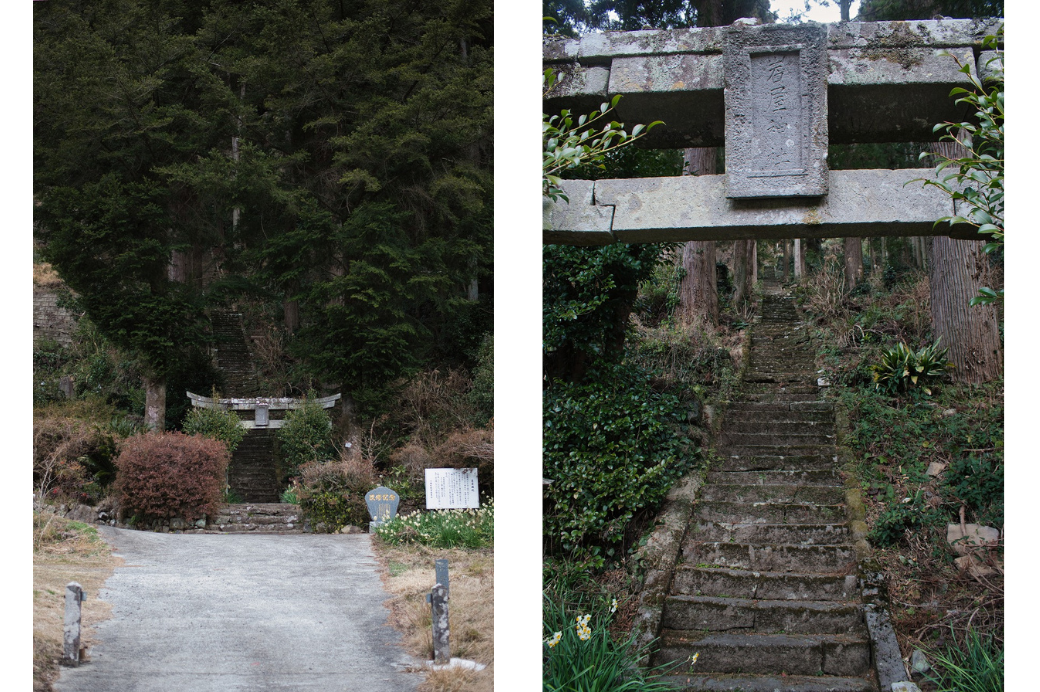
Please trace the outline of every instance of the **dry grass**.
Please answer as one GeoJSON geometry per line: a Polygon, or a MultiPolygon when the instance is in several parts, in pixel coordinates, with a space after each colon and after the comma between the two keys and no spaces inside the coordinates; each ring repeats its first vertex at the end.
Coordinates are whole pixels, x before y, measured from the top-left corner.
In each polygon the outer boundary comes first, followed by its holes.
{"type": "Polygon", "coordinates": [[[50,289],[55,289],[61,286],[63,282],[57,273],[49,263],[33,263],[33,283],[34,287],[50,289]]]}
{"type": "Polygon", "coordinates": [[[492,550],[433,549],[421,546],[393,547],[378,541],[373,542],[383,567],[383,583],[392,596],[389,602],[392,624],[403,634],[403,642],[408,651],[419,660],[432,660],[432,639],[430,607],[425,601],[425,596],[435,583],[435,559],[447,559],[449,563],[450,587],[450,641],[452,657],[473,660],[488,667],[479,672],[459,670],[429,672],[419,692],[491,692],[494,688],[494,560],[492,550]]]}
{"type": "Polygon", "coordinates": [[[88,649],[97,643],[92,630],[93,626],[109,617],[110,605],[97,599],[99,590],[121,560],[111,555],[111,550],[100,538],[92,527],[46,513],[34,513],[33,608],[33,690],[38,691],[51,691],[58,674],[58,668],[63,648],[64,609],[65,587],[70,581],[77,581],[89,596],[83,606],[83,620],[84,628],[81,641],[88,649]]]}

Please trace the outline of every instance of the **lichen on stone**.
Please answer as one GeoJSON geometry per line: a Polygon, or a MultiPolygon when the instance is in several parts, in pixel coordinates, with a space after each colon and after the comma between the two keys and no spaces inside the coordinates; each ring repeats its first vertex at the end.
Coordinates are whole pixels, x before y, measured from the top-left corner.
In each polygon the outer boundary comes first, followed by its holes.
{"type": "Polygon", "coordinates": [[[886,60],[900,65],[907,70],[923,63],[923,58],[921,47],[928,43],[928,39],[915,32],[906,22],[891,22],[891,33],[883,34],[879,33],[867,41],[867,46],[862,50],[862,55],[869,60],[886,60]]]}

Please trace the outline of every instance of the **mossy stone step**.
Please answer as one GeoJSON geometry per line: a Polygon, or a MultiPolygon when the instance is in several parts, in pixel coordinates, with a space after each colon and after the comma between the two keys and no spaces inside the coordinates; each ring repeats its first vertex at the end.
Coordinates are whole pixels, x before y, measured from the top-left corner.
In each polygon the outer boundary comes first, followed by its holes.
{"type": "Polygon", "coordinates": [[[651,661],[655,664],[678,663],[676,673],[732,673],[812,675],[859,676],[866,675],[870,668],[870,644],[867,635],[832,634],[824,635],[703,633],[666,629],[662,631],[660,649],[651,661]],[[691,664],[691,656],[695,653],[699,654],[697,664],[691,664]]]}
{"type": "Polygon", "coordinates": [[[667,598],[663,608],[662,627],[672,630],[728,631],[733,630],[763,634],[865,634],[865,626],[861,607],[855,604],[828,601],[812,602],[778,601],[679,595],[674,595],[667,598]]]}
{"type": "Polygon", "coordinates": [[[709,522],[753,524],[774,524],[778,523],[801,524],[829,524],[844,520],[844,505],[821,505],[809,503],[761,502],[754,503],[715,501],[697,501],[693,513],[700,521],[709,522]]]}
{"type": "Polygon", "coordinates": [[[677,594],[735,597],[770,600],[831,601],[859,601],[858,579],[853,575],[794,573],[700,567],[688,564],[681,564],[676,567],[673,577],[671,592],[677,594]]]}
{"type": "Polygon", "coordinates": [[[765,446],[801,448],[816,445],[834,445],[836,439],[833,429],[828,430],[821,430],[808,432],[804,431],[776,432],[765,431],[759,432],[724,432],[720,440],[720,446],[728,448],[752,446],[765,446]]]}
{"type": "Polygon", "coordinates": [[[824,524],[735,524],[713,522],[706,522],[692,527],[687,537],[687,541],[738,543],[744,544],[809,545],[849,545],[848,527],[844,523],[824,524]]]}
{"type": "Polygon", "coordinates": [[[743,433],[748,434],[803,434],[822,433],[833,436],[834,432],[834,424],[833,417],[816,420],[790,420],[780,412],[770,412],[775,415],[761,413],[756,416],[746,415],[740,418],[727,418],[725,434],[743,433]]]}
{"type": "Polygon", "coordinates": [[[830,469],[823,470],[813,469],[809,470],[797,469],[795,470],[781,470],[738,472],[712,471],[708,473],[705,480],[706,484],[743,485],[783,485],[794,484],[820,486],[843,487],[843,482],[841,476],[836,470],[830,469]]]}
{"type": "Polygon", "coordinates": [[[827,545],[789,545],[716,542],[700,542],[689,540],[683,544],[681,556],[685,563],[711,567],[757,571],[813,573],[830,574],[847,574],[855,571],[856,555],[853,546],[827,545]]]}
{"type": "Polygon", "coordinates": [[[678,676],[665,676],[661,679],[666,681],[678,692],[878,692],[878,688],[871,680],[863,678],[826,676],[802,676],[786,675],[782,677],[770,675],[716,675],[710,676],[690,674],[678,676]]]}
{"type": "Polygon", "coordinates": [[[725,456],[712,470],[722,472],[745,472],[793,470],[797,471],[820,470],[834,470],[838,464],[833,447],[810,453],[792,453],[785,448],[778,454],[774,448],[769,448],[770,454],[760,450],[748,452],[739,450],[732,451],[720,450],[725,456]]]}
{"type": "Polygon", "coordinates": [[[774,484],[770,485],[708,484],[702,488],[700,499],[707,501],[727,501],[737,503],[782,502],[798,502],[830,505],[844,502],[845,492],[843,487],[802,485],[792,484],[788,485],[774,484]]]}

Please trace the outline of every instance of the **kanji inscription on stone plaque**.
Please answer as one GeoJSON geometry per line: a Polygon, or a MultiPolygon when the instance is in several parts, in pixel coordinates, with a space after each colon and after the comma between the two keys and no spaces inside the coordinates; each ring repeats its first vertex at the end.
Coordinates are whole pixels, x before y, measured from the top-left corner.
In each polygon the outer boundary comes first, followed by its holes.
{"type": "Polygon", "coordinates": [[[385,522],[395,517],[400,500],[398,494],[394,491],[388,488],[381,486],[369,491],[366,495],[366,502],[372,521],[377,524],[385,522]]]}
{"type": "Polygon", "coordinates": [[[726,131],[726,197],[733,198],[821,196],[827,193],[827,57],[825,28],[821,26],[770,25],[753,27],[733,27],[726,30],[724,44],[726,131]]]}

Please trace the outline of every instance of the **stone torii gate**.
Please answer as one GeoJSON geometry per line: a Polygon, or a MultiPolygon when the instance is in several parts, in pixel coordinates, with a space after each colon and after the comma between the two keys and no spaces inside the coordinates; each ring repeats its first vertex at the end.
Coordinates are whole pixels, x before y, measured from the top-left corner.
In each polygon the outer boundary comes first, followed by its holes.
{"type": "Polygon", "coordinates": [[[932,226],[937,218],[955,215],[954,203],[941,191],[918,180],[934,177],[934,168],[891,170],[827,170],[827,147],[831,143],[935,141],[934,124],[945,121],[962,122],[969,115],[948,96],[951,88],[971,85],[948,52],[986,77],[986,64],[999,52],[980,52],[982,37],[994,33],[1004,20],[949,20],[720,27],[593,34],[577,39],[545,39],[543,62],[565,76],[544,102],[547,114],[567,108],[577,115],[595,110],[612,95],[621,94],[616,118],[627,123],[665,121],[642,140],[642,146],[653,148],[725,147],[726,174],[595,181],[567,180],[561,185],[570,202],[543,201],[543,242],[575,245],[704,240],[950,235],[954,238],[979,240],[976,228],[967,224],[932,226]]]}

